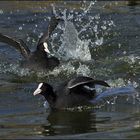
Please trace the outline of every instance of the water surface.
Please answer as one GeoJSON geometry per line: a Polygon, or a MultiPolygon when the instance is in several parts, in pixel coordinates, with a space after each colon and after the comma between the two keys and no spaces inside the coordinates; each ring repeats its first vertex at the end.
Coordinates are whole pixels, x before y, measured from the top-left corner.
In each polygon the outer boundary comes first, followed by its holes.
{"type": "Polygon", "coordinates": [[[35,50],[35,46],[39,38],[48,24],[51,14],[51,9],[53,7],[57,15],[61,16],[65,22],[60,24],[54,32],[50,40],[52,53],[58,57],[62,62],[60,66],[51,71],[32,71],[29,69],[22,68],[20,65],[23,59],[22,56],[11,47],[6,44],[0,43],[0,133],[0,137],[3,138],[78,138],[109,138],[113,139],[132,138],[140,138],[140,102],[139,93],[140,89],[139,85],[140,77],[140,38],[140,2],[124,1],[114,2],[116,1],[96,2],[92,1],[86,2],[55,2],[35,1],[30,2],[26,1],[20,2],[15,1],[11,2],[5,2],[0,2],[0,32],[19,39],[22,38],[29,46],[31,50],[35,50]],[[102,93],[104,94],[98,96],[98,102],[94,108],[89,108],[81,110],[69,110],[51,112],[43,107],[44,99],[41,97],[34,97],[32,94],[34,90],[39,82],[46,81],[56,85],[62,81],[76,75],[83,75],[92,76],[93,78],[105,80],[111,85],[111,88],[96,87],[98,94],[102,93]]]}

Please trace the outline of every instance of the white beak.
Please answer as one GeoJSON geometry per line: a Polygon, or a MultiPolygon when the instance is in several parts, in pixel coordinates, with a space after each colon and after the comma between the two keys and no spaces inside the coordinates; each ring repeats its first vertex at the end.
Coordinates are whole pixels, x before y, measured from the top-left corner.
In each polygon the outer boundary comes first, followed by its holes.
{"type": "Polygon", "coordinates": [[[33,94],[34,96],[41,93],[42,92],[41,88],[43,84],[44,83],[40,83],[37,88],[34,92],[33,94]]]}
{"type": "Polygon", "coordinates": [[[44,50],[46,53],[50,53],[49,48],[48,50],[48,45],[45,41],[43,44],[44,48],[44,50]]]}
{"type": "Polygon", "coordinates": [[[41,93],[42,90],[37,88],[34,92],[33,94],[34,96],[41,93]]]}

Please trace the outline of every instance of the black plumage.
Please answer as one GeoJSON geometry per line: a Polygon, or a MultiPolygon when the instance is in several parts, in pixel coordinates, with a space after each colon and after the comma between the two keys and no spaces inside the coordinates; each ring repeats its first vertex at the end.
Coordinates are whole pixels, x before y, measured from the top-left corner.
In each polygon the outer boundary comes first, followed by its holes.
{"type": "Polygon", "coordinates": [[[6,43],[7,44],[13,47],[19,52],[21,53],[21,54],[25,59],[21,66],[23,66],[27,67],[31,69],[36,69],[40,68],[49,69],[53,68],[59,65],[59,59],[53,56],[49,55],[48,44],[48,40],[50,36],[55,29],[61,19],[56,17],[53,15],[51,18],[51,19],[46,32],[42,35],[38,42],[36,49],[34,52],[31,52],[30,50],[24,41],[20,39],[18,40],[10,37],[6,35],[4,35],[0,33],[0,42],[6,43]]]}
{"type": "Polygon", "coordinates": [[[72,79],[68,81],[61,84],[54,89],[53,88],[50,84],[46,83],[40,83],[37,89],[35,90],[33,94],[35,95],[39,94],[43,95],[49,104],[51,108],[60,109],[79,106],[86,105],[87,105],[91,104],[90,100],[94,99],[96,97],[96,93],[95,84],[100,85],[108,87],[110,87],[107,83],[101,80],[94,80],[93,78],[84,76],[79,76],[77,77],[72,79]]]}

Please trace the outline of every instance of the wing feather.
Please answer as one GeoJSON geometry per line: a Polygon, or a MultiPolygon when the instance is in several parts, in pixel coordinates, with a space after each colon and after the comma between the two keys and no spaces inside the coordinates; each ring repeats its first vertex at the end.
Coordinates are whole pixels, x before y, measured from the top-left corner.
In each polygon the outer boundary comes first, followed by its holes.
{"type": "Polygon", "coordinates": [[[24,58],[28,58],[30,53],[30,51],[26,45],[23,41],[24,40],[20,40],[18,41],[6,35],[4,35],[0,33],[0,42],[5,43],[13,47],[18,51],[19,51],[24,58]]]}
{"type": "Polygon", "coordinates": [[[68,89],[71,89],[76,87],[80,85],[84,85],[89,83],[93,83],[93,85],[97,85],[95,84],[104,86],[109,87],[110,87],[105,81],[99,80],[94,80],[93,78],[84,76],[80,76],[75,78],[74,78],[69,81],[67,87],[68,85],[68,89]]]}

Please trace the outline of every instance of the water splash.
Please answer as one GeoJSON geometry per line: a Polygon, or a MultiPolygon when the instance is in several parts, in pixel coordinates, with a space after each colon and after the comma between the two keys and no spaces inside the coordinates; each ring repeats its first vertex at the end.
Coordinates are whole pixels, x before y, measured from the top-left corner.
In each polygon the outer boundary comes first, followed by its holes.
{"type": "MultiPolygon", "coordinates": [[[[62,36],[59,32],[55,32],[52,36],[52,46],[56,57],[60,57],[64,60],[77,59],[81,61],[87,61],[91,60],[91,54],[89,48],[90,47],[94,47],[102,45],[104,41],[104,36],[103,36],[99,36],[101,31],[103,35],[114,25],[113,21],[109,20],[109,19],[101,21],[101,15],[99,14],[91,15],[91,10],[96,2],[97,1],[93,1],[87,2],[85,1],[80,8],[81,10],[77,12],[75,8],[69,11],[66,8],[64,11],[60,10],[63,16],[62,17],[64,20],[64,27],[63,27],[59,24],[58,28],[63,31],[62,36]],[[60,35],[60,40],[58,39],[61,43],[58,49],[54,50],[53,41],[60,35]],[[94,40],[90,39],[94,37],[94,40]]],[[[67,63],[69,64],[63,64],[59,67],[55,69],[52,71],[44,71],[38,72],[36,73],[28,69],[21,68],[17,65],[12,64],[11,68],[8,64],[4,70],[4,72],[7,72],[15,74],[19,76],[27,76],[35,73],[38,77],[44,77],[50,75],[58,76],[58,75],[63,73],[69,75],[74,73],[82,75],[86,75],[90,76],[93,71],[93,67],[91,71],[89,65],[83,64],[78,65],[78,67],[76,67],[71,63],[67,63]]],[[[27,42],[32,44],[36,42],[36,40],[31,38],[33,37],[28,34],[27,35],[27,42]]],[[[100,68],[100,70],[98,69],[94,69],[94,73],[101,74],[104,76],[105,70],[100,68]]],[[[53,9],[53,12],[57,17],[59,12],[58,12],[54,5],[52,5],[53,9]]],[[[33,20],[35,20],[37,16],[37,13],[35,13],[33,18],[30,18],[33,20]]],[[[40,21],[38,25],[35,21],[35,28],[39,28],[40,21]]],[[[19,29],[23,30],[24,25],[19,27],[19,29]]],[[[45,23],[46,21],[46,16],[44,19],[45,23]]],[[[37,33],[37,29],[33,31],[37,33]]],[[[30,20],[28,17],[26,21],[30,20]]],[[[39,37],[43,34],[41,33],[40,33],[39,37]]]]}
{"type": "Polygon", "coordinates": [[[83,3],[80,9],[82,9],[84,12],[84,14],[88,14],[86,13],[89,12],[93,5],[96,5],[94,4],[98,1],[94,0],[96,1],[90,1],[89,5],[87,7],[86,5],[86,1],[83,1],[83,3]]]}
{"type": "Polygon", "coordinates": [[[4,14],[4,12],[1,8],[0,10],[0,14],[4,14]]]}
{"type": "Polygon", "coordinates": [[[20,64],[16,63],[18,64],[14,64],[10,63],[10,64],[6,62],[4,63],[0,63],[0,73],[3,74],[4,73],[5,74],[9,74],[7,73],[12,74],[14,74],[21,77],[26,76],[30,76],[32,72],[30,72],[32,71],[27,68],[22,68],[21,69],[20,64]]]}
{"type": "Polygon", "coordinates": [[[80,64],[77,70],[76,71],[77,75],[89,76],[91,72],[88,66],[80,63],[80,64]]]}
{"type": "Polygon", "coordinates": [[[116,100],[120,97],[125,97],[127,98],[123,101],[125,102],[129,102],[127,101],[132,100],[132,102],[130,103],[135,104],[135,103],[137,100],[140,104],[139,99],[139,95],[135,88],[131,85],[131,86],[129,85],[127,86],[118,87],[114,88],[111,88],[97,95],[97,97],[93,100],[91,100],[91,103],[96,104],[98,105],[99,103],[99,107],[106,105],[104,104],[109,104],[113,105],[116,104],[116,100]],[[101,103],[102,101],[102,105],[101,103]]]}
{"type": "Polygon", "coordinates": [[[60,66],[55,68],[51,71],[46,71],[48,72],[44,71],[38,72],[36,73],[38,77],[42,78],[43,77],[47,77],[51,75],[53,75],[55,77],[59,76],[60,74],[61,76],[64,75],[62,76],[66,75],[67,75],[67,76],[72,74],[75,73],[76,69],[75,71],[75,67],[70,63],[72,62],[68,62],[68,63],[60,65],[60,66]]]}
{"type": "MultiPolygon", "coordinates": [[[[90,70],[88,66],[89,65],[83,64],[79,63],[81,62],[74,64],[76,63],[72,61],[64,63],[63,63],[59,66],[55,68],[52,70],[44,70],[38,69],[37,71],[28,69],[29,68],[25,68],[21,67],[20,62],[18,63],[12,63],[14,64],[6,62],[4,63],[0,63],[0,74],[7,74],[5,75],[11,74],[18,77],[30,77],[26,79],[28,80],[27,81],[29,80],[27,79],[33,79],[31,78],[35,79],[33,78],[38,79],[40,79],[48,77],[48,78],[51,77],[67,77],[67,78],[72,75],[77,74],[77,75],[90,76],[91,71],[90,70]]],[[[24,81],[26,80],[25,78],[24,81]]]]}
{"type": "Polygon", "coordinates": [[[140,65],[140,56],[136,56],[132,54],[131,55],[118,58],[120,59],[118,60],[122,60],[132,65],[132,64],[139,63],[140,65]]]}
{"type": "MultiPolygon", "coordinates": [[[[79,12],[73,11],[76,9],[69,11],[66,9],[63,10],[65,11],[61,11],[62,17],[64,19],[64,23],[65,23],[64,27],[60,26],[59,25],[59,29],[63,31],[63,34],[61,34],[59,40],[61,42],[61,46],[60,44],[58,49],[58,46],[56,51],[55,48],[55,38],[57,38],[58,34],[59,33],[55,33],[52,37],[52,41],[53,40],[51,44],[53,47],[53,52],[63,60],[68,60],[75,59],[84,61],[88,61],[91,60],[91,55],[89,47],[90,48],[101,46],[104,42],[105,39],[104,38],[110,34],[108,33],[113,26],[115,26],[113,21],[110,19],[105,20],[101,20],[101,18],[100,14],[90,15],[90,11],[93,7],[96,2],[97,1],[92,1],[87,3],[85,2],[84,1],[81,8],[81,11],[79,12]]],[[[58,13],[54,5],[52,5],[55,16],[58,13]]]]}
{"type": "Polygon", "coordinates": [[[137,93],[134,87],[132,86],[126,86],[124,87],[120,87],[112,88],[103,92],[97,96],[95,100],[101,100],[99,99],[103,98],[111,96],[109,97],[114,96],[120,95],[121,96],[128,95],[132,95],[137,94],[137,93]]]}
{"type": "Polygon", "coordinates": [[[61,46],[58,50],[58,54],[61,55],[59,56],[65,60],[73,59],[77,59],[85,61],[91,60],[91,56],[90,51],[88,45],[89,45],[89,41],[83,41],[78,38],[78,33],[74,26],[72,22],[66,21],[65,22],[65,28],[61,46]]]}

